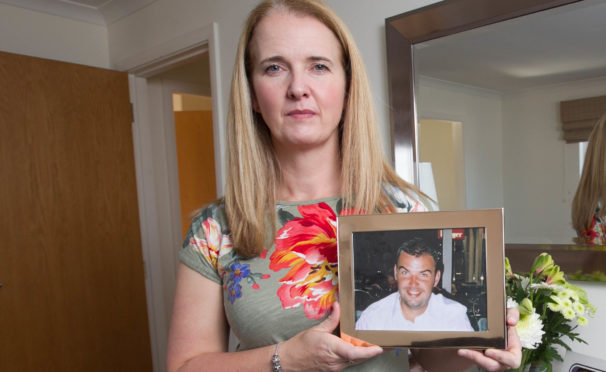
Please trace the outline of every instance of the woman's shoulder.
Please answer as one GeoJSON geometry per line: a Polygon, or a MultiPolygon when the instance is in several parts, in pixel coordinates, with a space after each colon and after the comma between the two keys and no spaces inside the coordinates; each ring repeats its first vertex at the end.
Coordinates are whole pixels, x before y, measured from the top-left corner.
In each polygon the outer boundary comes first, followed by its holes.
{"type": "Polygon", "coordinates": [[[185,239],[184,246],[192,245],[199,248],[216,250],[216,251],[227,248],[226,252],[231,250],[232,246],[231,241],[231,236],[223,200],[220,199],[211,203],[197,211],[192,219],[188,233],[185,239]]]}
{"type": "Polygon", "coordinates": [[[222,224],[227,224],[227,220],[225,210],[225,204],[223,198],[216,200],[212,202],[192,213],[193,216],[192,221],[192,225],[199,225],[204,222],[210,218],[222,224]]]}
{"type": "Polygon", "coordinates": [[[411,188],[403,189],[397,185],[389,183],[384,183],[383,186],[385,192],[399,213],[418,212],[437,210],[437,206],[429,199],[424,195],[419,193],[411,188]]]}
{"type": "Polygon", "coordinates": [[[225,207],[222,200],[217,200],[196,212],[180,252],[180,257],[181,261],[191,268],[201,273],[215,281],[220,282],[222,271],[223,271],[219,262],[220,258],[232,252],[233,246],[225,212],[225,207]],[[200,261],[200,257],[205,258],[200,261]]]}

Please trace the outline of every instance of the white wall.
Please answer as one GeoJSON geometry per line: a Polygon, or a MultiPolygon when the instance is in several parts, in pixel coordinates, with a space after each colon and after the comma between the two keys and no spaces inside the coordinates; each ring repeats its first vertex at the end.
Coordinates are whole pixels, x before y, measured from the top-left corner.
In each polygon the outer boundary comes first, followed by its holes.
{"type": "MultiPolygon", "coordinates": [[[[159,0],[137,12],[114,23],[109,26],[110,64],[115,65],[152,47],[168,43],[177,38],[214,22],[218,22],[219,58],[221,68],[220,89],[223,93],[224,106],[228,103],[229,89],[238,37],[247,14],[258,2],[257,0],[229,0],[225,1],[205,0],[159,0]]],[[[400,0],[369,1],[365,0],[326,0],[327,4],[333,8],[350,28],[365,60],[377,108],[377,114],[380,122],[383,145],[386,154],[391,155],[389,113],[384,26],[385,18],[399,14],[435,2],[431,0],[413,0],[404,2],[400,0]]],[[[226,107],[222,108],[224,118],[226,115],[226,107]]]]}
{"type": "Polygon", "coordinates": [[[578,145],[567,145],[561,139],[559,111],[559,101],[602,95],[606,94],[606,77],[600,79],[572,82],[560,85],[537,88],[509,95],[504,99],[503,138],[504,180],[505,178],[504,194],[506,209],[506,235],[511,243],[547,243],[570,244],[575,234],[570,221],[570,209],[572,198],[576,189],[578,167],[567,166],[567,159],[578,145]],[[507,214],[516,218],[507,218],[507,214]]]}
{"type": "Polygon", "coordinates": [[[46,14],[0,3],[0,50],[7,52],[98,67],[109,68],[109,52],[107,36],[107,31],[105,27],[46,14]]]}

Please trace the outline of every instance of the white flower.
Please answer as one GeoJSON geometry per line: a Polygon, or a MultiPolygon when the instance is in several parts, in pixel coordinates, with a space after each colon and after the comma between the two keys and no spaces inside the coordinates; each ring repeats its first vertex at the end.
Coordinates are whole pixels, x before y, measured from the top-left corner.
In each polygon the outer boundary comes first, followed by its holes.
{"type": "Polygon", "coordinates": [[[548,308],[554,312],[560,312],[562,309],[562,301],[563,301],[560,297],[553,295],[549,297],[553,302],[548,303],[548,308]]]}
{"type": "Polygon", "coordinates": [[[573,308],[576,313],[576,314],[580,316],[585,314],[585,308],[580,302],[576,302],[574,303],[573,304],[573,308]]]}
{"type": "Polygon", "coordinates": [[[582,326],[584,326],[588,324],[588,320],[587,318],[583,316],[579,316],[577,319],[578,324],[582,326]]]}
{"type": "Polygon", "coordinates": [[[561,313],[565,318],[569,320],[573,320],[574,319],[576,315],[574,309],[573,311],[572,307],[569,307],[562,310],[561,313]]]}
{"type": "MultiPolygon", "coordinates": [[[[572,300],[576,301],[580,301],[580,297],[579,292],[578,292],[570,288],[566,290],[566,292],[572,300]]],[[[581,293],[582,295],[582,292],[581,293]]]]}
{"type": "Polygon", "coordinates": [[[518,307],[518,303],[512,298],[511,297],[507,297],[507,303],[506,307],[509,308],[516,308],[518,307]]]}
{"type": "Polygon", "coordinates": [[[534,313],[521,317],[516,326],[516,330],[520,339],[523,348],[530,349],[535,349],[541,344],[542,336],[544,333],[543,328],[543,324],[538,314],[535,311],[534,313]]]}

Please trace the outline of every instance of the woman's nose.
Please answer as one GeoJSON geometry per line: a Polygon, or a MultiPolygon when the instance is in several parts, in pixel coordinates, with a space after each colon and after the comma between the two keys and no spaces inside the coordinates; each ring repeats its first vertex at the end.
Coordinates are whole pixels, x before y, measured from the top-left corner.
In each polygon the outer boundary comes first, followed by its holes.
{"type": "Polygon", "coordinates": [[[297,100],[309,96],[309,88],[307,82],[305,78],[304,73],[300,72],[293,72],[292,71],[287,93],[288,98],[297,100]]]}

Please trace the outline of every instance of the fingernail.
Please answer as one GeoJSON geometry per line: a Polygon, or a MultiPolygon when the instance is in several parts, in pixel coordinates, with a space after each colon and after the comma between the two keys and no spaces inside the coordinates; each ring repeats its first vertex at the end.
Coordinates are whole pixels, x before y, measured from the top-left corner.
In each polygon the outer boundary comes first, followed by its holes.
{"type": "Polygon", "coordinates": [[[469,355],[469,352],[467,350],[463,349],[459,349],[458,352],[459,355],[464,357],[469,355]]]}

